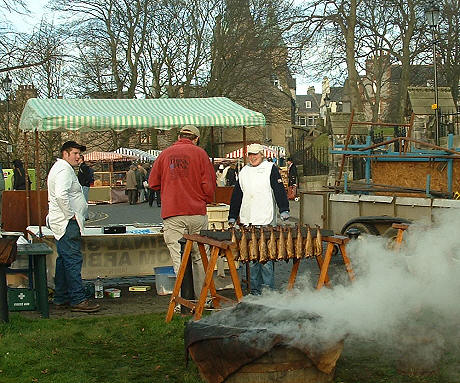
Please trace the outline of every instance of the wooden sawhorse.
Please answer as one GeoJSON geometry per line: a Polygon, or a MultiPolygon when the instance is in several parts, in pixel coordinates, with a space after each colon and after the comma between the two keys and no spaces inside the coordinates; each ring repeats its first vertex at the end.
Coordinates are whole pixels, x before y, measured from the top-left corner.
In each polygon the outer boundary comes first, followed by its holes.
{"type": "Polygon", "coordinates": [[[392,226],[392,228],[399,230],[398,231],[395,242],[394,249],[394,250],[398,251],[400,249],[402,241],[403,241],[403,237],[405,230],[407,230],[409,226],[410,225],[406,224],[393,223],[392,226]]]}
{"type": "Polygon", "coordinates": [[[214,307],[219,308],[221,300],[232,301],[228,298],[217,294],[213,279],[213,275],[217,260],[222,251],[226,257],[237,301],[241,301],[243,295],[237,271],[235,266],[234,259],[231,249],[234,245],[231,241],[218,241],[204,236],[184,234],[183,238],[186,239],[186,242],[183,255],[166,316],[166,322],[170,322],[172,318],[176,304],[181,304],[191,309],[194,314],[194,319],[198,321],[201,317],[209,290],[210,292],[214,307]],[[195,241],[197,243],[205,272],[205,278],[198,302],[195,303],[179,296],[180,289],[183,281],[186,268],[189,261],[192,248],[195,241]],[[205,245],[210,245],[210,257],[209,262],[206,251],[205,245]]]}
{"type": "MultiPolygon", "coordinates": [[[[330,287],[330,281],[328,275],[328,270],[335,244],[339,247],[350,281],[354,281],[354,273],[352,269],[350,261],[346,253],[346,245],[350,240],[347,236],[336,235],[332,236],[326,236],[322,238],[322,241],[327,242],[327,246],[325,255],[323,260],[322,255],[315,255],[316,260],[320,271],[320,275],[315,289],[321,289],[326,283],[326,286],[330,287]]],[[[288,290],[293,289],[296,278],[301,259],[295,259],[293,265],[288,284],[288,290]]]]}

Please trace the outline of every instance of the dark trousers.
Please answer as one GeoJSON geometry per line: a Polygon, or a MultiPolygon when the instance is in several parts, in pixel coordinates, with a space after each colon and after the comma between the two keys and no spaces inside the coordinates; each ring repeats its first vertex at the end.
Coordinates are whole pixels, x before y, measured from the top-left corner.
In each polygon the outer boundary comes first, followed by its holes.
{"type": "Polygon", "coordinates": [[[148,200],[150,208],[153,204],[153,201],[156,200],[157,206],[161,206],[161,202],[160,191],[156,191],[151,189],[149,189],[149,193],[148,200]]]}
{"type": "Polygon", "coordinates": [[[138,194],[137,189],[128,189],[128,199],[130,204],[132,205],[137,203],[137,196],[138,194]]]}

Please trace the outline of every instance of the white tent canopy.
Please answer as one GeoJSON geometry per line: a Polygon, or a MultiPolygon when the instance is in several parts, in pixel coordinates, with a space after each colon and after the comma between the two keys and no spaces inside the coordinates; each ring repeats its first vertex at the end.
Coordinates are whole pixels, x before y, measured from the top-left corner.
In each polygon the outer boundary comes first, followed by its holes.
{"type": "MultiPolygon", "coordinates": [[[[159,154],[155,155],[145,151],[139,149],[133,148],[120,148],[115,151],[115,153],[116,153],[128,156],[136,157],[138,160],[146,162],[151,162],[155,161],[159,154]]],[[[159,152],[161,151],[156,151],[159,152]]]]}
{"type": "MultiPolygon", "coordinates": [[[[264,149],[264,156],[267,158],[275,158],[284,157],[285,155],[285,148],[284,148],[280,146],[267,146],[263,145],[264,149]]],[[[243,148],[241,148],[226,154],[226,158],[243,158],[244,155],[243,148]]]]}

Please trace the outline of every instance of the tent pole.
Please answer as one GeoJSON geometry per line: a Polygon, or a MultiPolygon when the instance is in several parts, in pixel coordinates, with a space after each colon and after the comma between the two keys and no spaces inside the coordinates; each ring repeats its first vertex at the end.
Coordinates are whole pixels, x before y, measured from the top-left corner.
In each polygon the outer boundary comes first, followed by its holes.
{"type": "Polygon", "coordinates": [[[246,133],[246,128],[247,127],[243,126],[243,162],[244,166],[246,164],[247,150],[246,133]]]}
{"type": "Polygon", "coordinates": [[[211,126],[211,149],[212,163],[214,166],[215,161],[214,144],[214,126],[211,126]]]}
{"type": "Polygon", "coordinates": [[[37,198],[38,212],[37,210],[38,215],[39,237],[42,238],[43,234],[42,235],[41,218],[42,214],[41,213],[41,203],[40,182],[40,169],[39,148],[39,133],[37,129],[35,132],[35,157],[36,179],[36,184],[37,198]]]}
{"type": "MultiPolygon", "coordinates": [[[[26,192],[26,224],[28,228],[30,225],[31,219],[30,214],[31,216],[30,207],[30,193],[29,182],[27,182],[27,177],[26,180],[26,184],[25,182],[26,192]]],[[[28,176],[28,171],[29,167],[28,160],[28,136],[26,131],[24,131],[24,143],[25,149],[24,158],[26,175],[28,176]]]]}

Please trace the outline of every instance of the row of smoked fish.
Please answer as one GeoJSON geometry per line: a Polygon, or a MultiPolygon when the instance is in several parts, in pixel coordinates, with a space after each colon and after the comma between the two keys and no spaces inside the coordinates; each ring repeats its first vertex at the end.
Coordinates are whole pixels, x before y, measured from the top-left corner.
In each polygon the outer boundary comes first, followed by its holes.
{"type": "Polygon", "coordinates": [[[305,258],[322,254],[322,241],[320,229],[318,225],[316,231],[316,236],[313,237],[312,231],[308,225],[306,227],[306,238],[303,237],[300,225],[296,225],[294,229],[290,226],[269,226],[268,228],[251,226],[247,227],[240,227],[240,231],[234,227],[231,229],[232,233],[232,241],[238,245],[232,250],[236,260],[244,263],[252,261],[256,262],[265,263],[268,261],[276,261],[305,258]]]}

